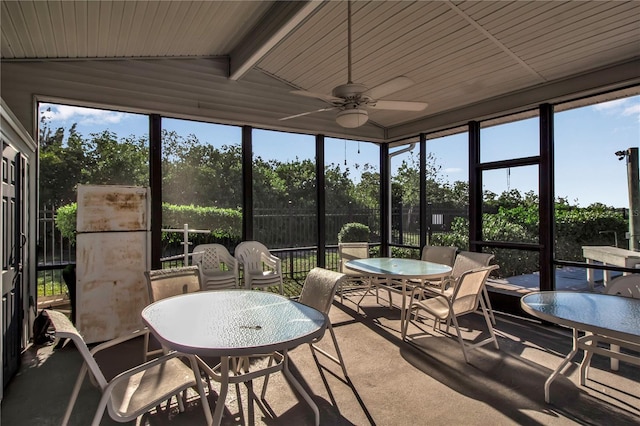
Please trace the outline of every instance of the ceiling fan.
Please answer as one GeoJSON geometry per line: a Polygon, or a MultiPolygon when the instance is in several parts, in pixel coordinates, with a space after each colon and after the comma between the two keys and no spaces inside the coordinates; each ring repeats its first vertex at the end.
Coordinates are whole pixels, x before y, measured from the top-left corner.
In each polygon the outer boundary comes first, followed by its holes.
{"type": "Polygon", "coordinates": [[[368,119],[368,113],[367,108],[389,110],[412,111],[422,111],[429,105],[424,102],[385,100],[380,99],[415,84],[412,80],[405,76],[399,76],[372,88],[352,81],[351,38],[351,0],[347,2],[348,14],[348,82],[334,88],[331,95],[317,93],[301,90],[292,91],[293,94],[320,99],[330,104],[331,106],[282,118],[279,120],[287,120],[323,111],[338,110],[335,121],[341,126],[347,128],[354,128],[364,125],[368,119]]]}

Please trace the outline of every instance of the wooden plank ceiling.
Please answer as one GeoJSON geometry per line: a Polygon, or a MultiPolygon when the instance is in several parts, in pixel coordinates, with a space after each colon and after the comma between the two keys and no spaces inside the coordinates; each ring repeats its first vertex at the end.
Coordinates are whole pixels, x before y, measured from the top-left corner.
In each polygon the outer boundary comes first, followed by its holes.
{"type": "MultiPolygon", "coordinates": [[[[282,2],[256,1],[2,1],[1,50],[3,64],[90,60],[193,59],[214,58],[228,61],[227,76],[214,76],[235,83],[237,87],[257,80],[257,71],[273,80],[272,89],[256,94],[252,108],[234,104],[233,84],[223,84],[230,96],[192,94],[201,105],[214,105],[211,120],[234,121],[216,115],[215,111],[236,108],[247,124],[295,131],[314,130],[326,125],[328,134],[339,133],[333,124],[334,110],[284,121],[279,118],[328,106],[321,100],[290,95],[289,91],[297,88],[329,95],[334,87],[347,82],[347,1],[282,2]]],[[[354,81],[372,87],[400,75],[411,77],[415,84],[384,99],[429,102],[428,109],[418,112],[370,110],[370,125],[379,128],[383,135],[402,135],[415,129],[428,130],[430,119],[476,104],[543,87],[596,70],[640,60],[640,1],[367,1],[352,1],[352,57],[354,81]]],[[[614,83],[614,87],[629,85],[628,77],[614,83]]]]}

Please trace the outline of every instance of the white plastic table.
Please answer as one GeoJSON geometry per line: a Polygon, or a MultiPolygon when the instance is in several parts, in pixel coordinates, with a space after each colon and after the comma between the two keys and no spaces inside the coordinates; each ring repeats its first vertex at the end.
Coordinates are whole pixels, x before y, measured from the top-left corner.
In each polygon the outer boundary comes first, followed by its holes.
{"type": "MultiPolygon", "coordinates": [[[[319,425],[319,410],[309,395],[291,373],[288,366],[288,350],[321,337],[326,329],[326,316],[317,310],[271,292],[242,290],[221,290],[190,293],[160,300],[146,307],[142,312],[142,319],[162,345],[176,351],[202,356],[221,357],[220,373],[221,387],[213,418],[213,425],[220,425],[229,382],[234,382],[234,377],[229,375],[229,358],[279,352],[284,359],[275,365],[254,373],[255,377],[280,370],[311,407],[315,415],[315,424],[319,425]]],[[[250,380],[254,375],[247,375],[242,381],[250,380]]],[[[217,375],[209,369],[208,374],[217,375]]]]}
{"type": "Polygon", "coordinates": [[[393,258],[384,257],[380,258],[369,258],[349,260],[345,264],[348,268],[359,271],[366,275],[384,278],[388,284],[387,289],[402,294],[401,319],[401,330],[403,330],[406,307],[406,298],[410,293],[414,286],[409,284],[409,280],[415,279],[426,280],[434,280],[445,277],[450,275],[452,270],[450,266],[431,262],[413,259],[393,258]],[[399,288],[392,286],[392,280],[397,280],[400,284],[399,288]]]}
{"type": "Polygon", "coordinates": [[[640,366],[640,358],[616,352],[597,346],[597,341],[617,344],[621,343],[625,346],[640,344],[640,299],[629,298],[613,295],[564,291],[545,291],[529,293],[521,298],[521,305],[524,311],[545,321],[555,323],[569,327],[573,329],[573,349],[545,382],[545,402],[550,403],[550,395],[549,390],[552,382],[581,348],[585,351],[585,356],[581,365],[580,384],[584,384],[586,370],[588,366],[585,362],[588,352],[596,353],[623,360],[640,366]],[[579,331],[587,332],[584,336],[579,336],[579,331]]]}

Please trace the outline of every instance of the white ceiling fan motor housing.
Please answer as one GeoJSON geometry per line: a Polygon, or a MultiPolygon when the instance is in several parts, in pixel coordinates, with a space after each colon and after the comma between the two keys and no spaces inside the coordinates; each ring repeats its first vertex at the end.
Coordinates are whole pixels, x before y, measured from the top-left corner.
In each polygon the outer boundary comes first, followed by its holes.
{"type": "Polygon", "coordinates": [[[366,86],[356,83],[346,83],[348,84],[339,85],[333,89],[332,94],[335,97],[342,98],[346,100],[354,99],[355,100],[363,99],[365,94],[369,90],[366,86]]]}

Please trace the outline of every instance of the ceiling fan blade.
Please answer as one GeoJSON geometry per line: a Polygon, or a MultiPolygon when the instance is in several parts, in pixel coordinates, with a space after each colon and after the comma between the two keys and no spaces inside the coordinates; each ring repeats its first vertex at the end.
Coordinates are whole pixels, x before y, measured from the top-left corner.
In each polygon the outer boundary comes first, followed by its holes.
{"type": "Polygon", "coordinates": [[[414,84],[413,80],[405,76],[399,76],[372,88],[369,91],[369,96],[373,99],[379,99],[383,97],[409,87],[414,84]]]}
{"type": "Polygon", "coordinates": [[[315,98],[320,99],[332,104],[337,102],[341,104],[344,100],[340,98],[330,95],[312,92],[301,90],[297,90],[295,91],[291,91],[290,93],[302,96],[315,98]]]}
{"type": "Polygon", "coordinates": [[[429,105],[425,102],[403,101],[384,100],[380,100],[370,104],[367,106],[373,109],[395,110],[404,111],[422,111],[429,105]]]}
{"type": "Polygon", "coordinates": [[[325,108],[319,109],[318,110],[301,113],[289,116],[282,118],[278,119],[281,121],[295,118],[315,113],[320,112],[332,110],[336,109],[338,107],[329,107],[325,108]]]}

